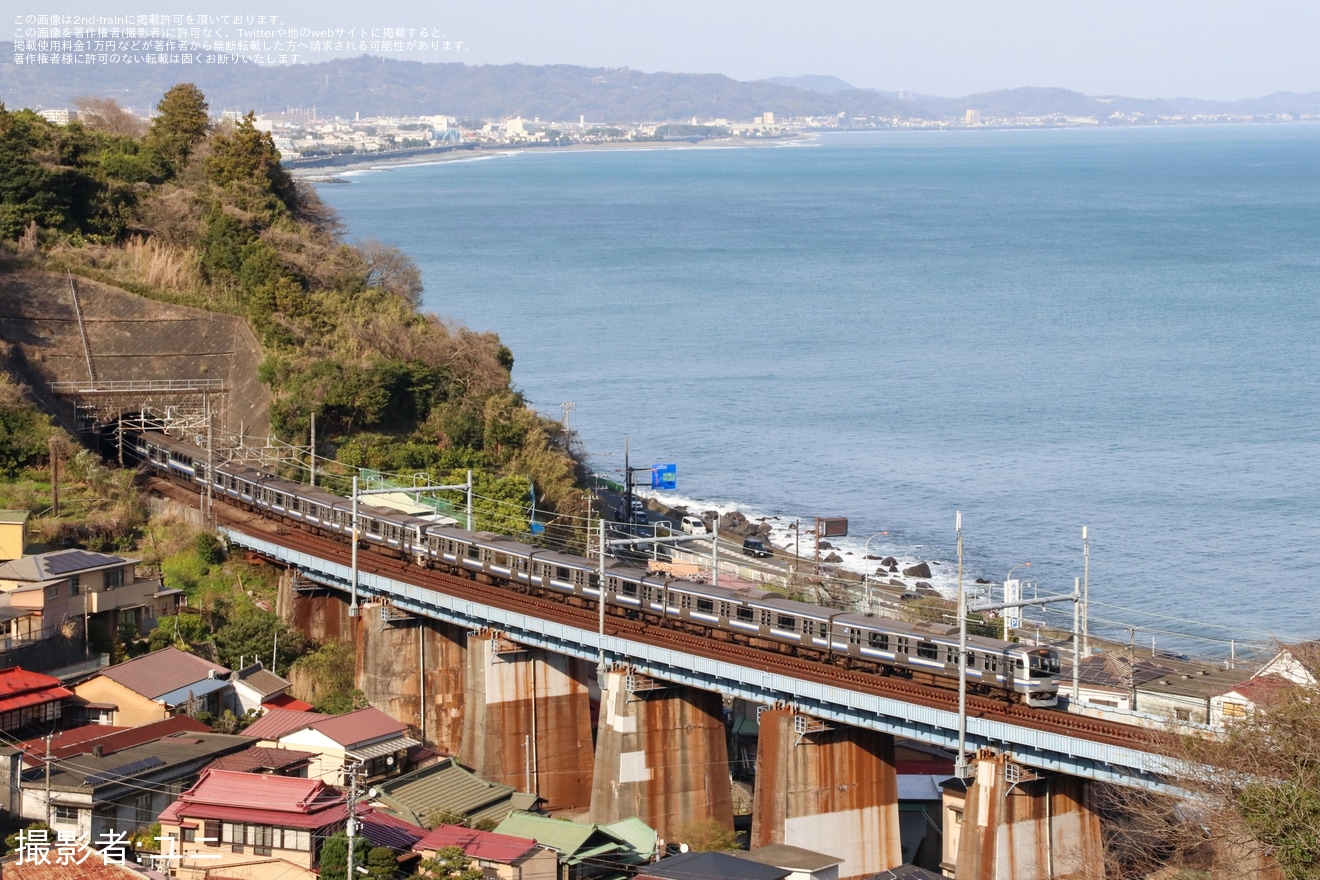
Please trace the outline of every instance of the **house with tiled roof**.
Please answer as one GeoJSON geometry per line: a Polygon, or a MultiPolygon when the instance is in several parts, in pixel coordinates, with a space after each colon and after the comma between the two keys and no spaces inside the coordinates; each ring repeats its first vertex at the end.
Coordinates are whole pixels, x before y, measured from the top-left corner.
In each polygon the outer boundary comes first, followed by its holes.
{"type": "Polygon", "coordinates": [[[178,714],[195,715],[203,711],[216,715],[235,706],[229,670],[193,654],[168,647],[105,669],[92,678],[75,686],[73,691],[90,705],[91,710],[101,712],[100,720],[119,726],[136,726],[178,714]]]}
{"type": "Polygon", "coordinates": [[[1210,699],[1211,725],[1217,728],[1248,718],[1260,707],[1268,706],[1299,686],[1296,682],[1278,674],[1273,673],[1252,678],[1210,699]]]}
{"type": "Polygon", "coordinates": [[[24,765],[29,768],[43,766],[47,756],[58,761],[85,753],[100,754],[117,751],[179,733],[203,733],[211,731],[208,726],[188,716],[177,716],[134,728],[99,725],[85,725],[52,735],[48,743],[44,737],[32,738],[19,744],[18,748],[23,754],[24,765]]]}
{"type": "Polygon", "coordinates": [[[689,852],[662,859],[640,870],[634,875],[638,878],[655,878],[659,880],[693,880],[698,877],[707,880],[785,880],[792,872],[786,869],[761,863],[722,852],[689,852]]]}
{"type": "Polygon", "coordinates": [[[111,633],[129,625],[142,634],[153,628],[160,616],[174,613],[183,600],[183,590],[164,588],[159,578],[137,578],[137,559],[77,549],[68,549],[18,558],[0,564],[0,650],[7,650],[26,642],[49,639],[59,635],[66,621],[73,622],[79,633],[98,623],[111,633]]]}
{"type": "Polygon", "coordinates": [[[115,852],[107,859],[102,851],[82,844],[67,845],[61,850],[56,837],[46,846],[25,841],[22,849],[0,859],[0,876],[7,880],[160,880],[161,875],[140,865],[127,861],[120,862],[115,852]]]}
{"type": "Polygon", "coordinates": [[[208,770],[160,814],[162,850],[178,856],[170,861],[174,875],[182,880],[204,880],[207,876],[237,877],[258,880],[269,877],[284,880],[314,880],[324,840],[345,828],[348,811],[345,794],[319,780],[264,776],[220,770],[208,770]]]}
{"type": "Polygon", "coordinates": [[[790,872],[785,880],[839,880],[839,867],[844,860],[836,856],[786,844],[771,844],[748,851],[738,851],[729,853],[734,856],[790,872]]]}
{"type": "Polygon", "coordinates": [[[58,679],[17,667],[0,669],[0,731],[10,737],[54,731],[64,725],[66,705],[74,698],[73,692],[63,687],[58,679]]]}
{"type": "MultiPolygon", "coordinates": [[[[610,825],[586,824],[525,812],[513,812],[493,830],[499,834],[531,839],[555,851],[562,875],[569,880],[615,877],[623,873],[632,874],[636,866],[648,863],[655,856],[654,849],[642,852],[638,847],[637,820],[624,820],[625,829],[616,830],[610,825]]],[[[655,839],[653,831],[650,839],[653,848],[655,839]]]]}
{"type": "Polygon", "coordinates": [[[535,840],[461,826],[441,824],[414,845],[413,850],[428,859],[435,858],[439,851],[448,847],[460,848],[473,864],[481,869],[484,877],[490,880],[556,880],[558,873],[558,861],[553,850],[540,844],[535,840]]]}
{"type": "Polygon", "coordinates": [[[127,833],[151,824],[173,798],[173,793],[191,784],[215,758],[247,748],[252,740],[239,736],[185,730],[143,741],[127,738],[134,731],[122,731],[100,741],[85,742],[83,751],[50,760],[48,769],[41,753],[42,763],[18,772],[18,812],[24,819],[45,821],[49,810],[53,829],[96,841],[107,831],[127,833]]]}
{"type": "Polygon", "coordinates": [[[412,822],[425,823],[429,817],[437,814],[462,815],[469,824],[501,821],[513,811],[531,810],[539,799],[535,793],[519,792],[512,786],[484,779],[461,766],[455,758],[446,756],[433,765],[375,783],[378,801],[412,822]]]}
{"type": "Polygon", "coordinates": [[[421,743],[408,735],[406,726],[377,709],[369,707],[338,715],[295,712],[291,710],[272,710],[247,728],[244,733],[259,739],[261,745],[312,752],[318,755],[308,768],[308,776],[336,785],[346,785],[344,770],[345,763],[360,764],[365,768],[365,779],[372,780],[398,775],[404,771],[409,749],[421,743]]]}
{"type": "Polygon", "coordinates": [[[308,765],[317,757],[315,753],[253,745],[246,750],[218,758],[210,765],[210,769],[260,774],[306,778],[308,765]]]}
{"type": "MultiPolygon", "coordinates": [[[[277,701],[286,696],[291,682],[265,669],[261,662],[256,662],[235,672],[231,678],[237,703],[236,713],[241,715],[249,711],[263,712],[267,706],[276,705],[271,701],[277,701]]],[[[304,704],[310,710],[310,705],[304,704]]]]}

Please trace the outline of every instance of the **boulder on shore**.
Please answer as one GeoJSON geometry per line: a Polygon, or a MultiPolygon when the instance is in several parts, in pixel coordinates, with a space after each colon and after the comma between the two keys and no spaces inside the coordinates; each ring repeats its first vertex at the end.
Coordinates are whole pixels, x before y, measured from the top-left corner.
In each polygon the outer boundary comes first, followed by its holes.
{"type": "Polygon", "coordinates": [[[903,576],[915,578],[930,578],[932,574],[929,566],[926,562],[922,562],[903,570],[903,576]]]}

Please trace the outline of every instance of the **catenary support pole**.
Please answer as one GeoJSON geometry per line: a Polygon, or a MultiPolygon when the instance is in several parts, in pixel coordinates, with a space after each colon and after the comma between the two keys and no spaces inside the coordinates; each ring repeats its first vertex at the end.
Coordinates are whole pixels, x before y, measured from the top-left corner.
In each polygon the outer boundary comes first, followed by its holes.
{"type": "Polygon", "coordinates": [[[956,535],[958,560],[957,579],[957,613],[959,621],[959,652],[958,659],[959,681],[958,696],[959,738],[955,769],[955,775],[962,780],[968,777],[968,765],[966,755],[966,735],[967,729],[966,696],[967,610],[966,597],[963,586],[963,544],[961,511],[956,513],[956,535]]]}

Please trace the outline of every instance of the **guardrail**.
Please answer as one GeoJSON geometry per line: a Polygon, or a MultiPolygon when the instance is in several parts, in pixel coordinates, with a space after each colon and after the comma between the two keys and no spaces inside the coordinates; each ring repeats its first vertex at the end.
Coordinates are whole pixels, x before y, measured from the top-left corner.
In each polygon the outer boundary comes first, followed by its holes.
{"type": "Polygon", "coordinates": [[[190,380],[118,380],[91,382],[58,382],[50,383],[49,387],[56,395],[73,393],[82,394],[115,393],[170,392],[216,392],[224,390],[224,381],[219,379],[192,379],[190,380]]]}

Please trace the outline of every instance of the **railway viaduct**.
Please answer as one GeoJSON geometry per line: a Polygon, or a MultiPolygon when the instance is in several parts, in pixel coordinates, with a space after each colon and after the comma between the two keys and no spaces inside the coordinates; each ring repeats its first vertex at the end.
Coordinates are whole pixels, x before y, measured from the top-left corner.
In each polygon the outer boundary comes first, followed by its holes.
{"type": "MultiPolygon", "coordinates": [[[[761,705],[751,845],[785,843],[839,856],[841,878],[870,875],[902,864],[894,739],[903,737],[952,749],[958,744],[957,703],[941,692],[648,627],[639,622],[610,618],[602,636],[595,611],[551,603],[367,553],[360,563],[353,606],[346,547],[319,539],[233,524],[223,529],[230,543],[290,568],[279,611],[296,624],[321,636],[353,639],[357,649],[360,686],[374,704],[416,727],[423,739],[457,754],[480,774],[543,796],[551,810],[588,810],[592,821],[607,822],[637,814],[670,840],[683,822],[710,818],[730,826],[733,811],[722,699],[728,695],[761,705]],[[600,706],[593,737],[592,704],[600,706]]],[[[957,835],[957,878],[1094,877],[1102,863],[1099,818],[1092,808],[1091,783],[1099,781],[1166,790],[1165,774],[1177,772],[1134,730],[1069,714],[973,699],[967,723],[968,746],[977,754],[961,808],[945,813],[945,835],[957,835]]]]}

